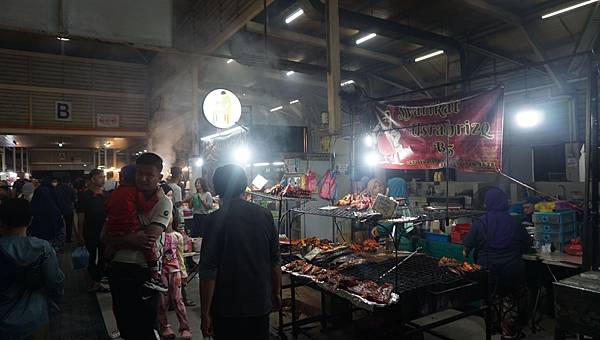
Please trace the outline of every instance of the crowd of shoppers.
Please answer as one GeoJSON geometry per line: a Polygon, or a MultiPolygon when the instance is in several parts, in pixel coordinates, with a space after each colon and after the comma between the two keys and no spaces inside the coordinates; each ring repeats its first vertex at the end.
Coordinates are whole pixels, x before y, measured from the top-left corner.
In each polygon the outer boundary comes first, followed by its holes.
{"type": "Polygon", "coordinates": [[[242,167],[230,165],[217,169],[213,179],[215,189],[222,199],[221,209],[211,213],[214,201],[204,178],[195,180],[195,191],[188,196],[181,184],[182,168],[172,167],[169,181],[161,183],[163,162],[157,154],[145,153],[138,157],[135,164],[121,168],[118,184],[108,186],[104,171],[95,169],[82,178],[72,181],[48,178],[38,184],[23,178],[10,185],[0,181],[0,265],[3,271],[0,281],[0,339],[49,339],[49,319],[59,311],[65,280],[57,255],[69,241],[75,246],[84,246],[89,254],[89,293],[110,292],[120,337],[124,339],[174,339],[176,334],[166,315],[170,307],[175,309],[179,321],[178,334],[181,339],[191,339],[192,335],[186,307],[193,304],[184,294],[189,269],[184,258],[187,237],[181,206],[186,202],[194,212],[191,233],[205,236],[199,266],[202,333],[217,339],[269,339],[269,313],[281,307],[280,290],[281,275],[278,239],[271,212],[242,198],[248,180],[242,167]]]}

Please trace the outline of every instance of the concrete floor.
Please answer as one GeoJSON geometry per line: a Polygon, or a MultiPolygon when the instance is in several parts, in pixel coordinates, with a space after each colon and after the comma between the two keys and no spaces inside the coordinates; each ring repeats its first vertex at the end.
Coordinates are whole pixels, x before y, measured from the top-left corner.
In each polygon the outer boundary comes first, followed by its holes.
{"type": "MultiPolygon", "coordinates": [[[[478,317],[470,317],[447,325],[436,328],[436,332],[448,338],[459,340],[485,339],[485,331],[483,319],[478,317]]],[[[302,327],[301,333],[296,338],[300,340],[308,339],[317,340],[325,339],[358,340],[364,337],[355,333],[354,323],[343,328],[329,329],[322,333],[319,324],[313,324],[302,327]]],[[[116,326],[112,312],[110,294],[97,294],[98,300],[106,326],[109,335],[115,332],[116,326]]],[[[543,331],[533,334],[527,329],[526,334],[526,339],[538,340],[547,339],[553,339],[554,320],[547,318],[542,321],[543,331]]],[[[194,339],[203,339],[200,329],[200,306],[188,307],[188,315],[194,339]]],[[[306,301],[310,305],[319,305],[319,294],[311,289],[301,287],[296,291],[299,301],[306,301]]],[[[427,324],[452,315],[459,312],[451,310],[446,311],[415,320],[419,324],[427,324]]],[[[198,285],[198,280],[194,279],[188,286],[188,298],[199,304],[198,285]]],[[[169,322],[176,328],[178,323],[174,312],[169,312],[169,322]]],[[[271,316],[271,323],[274,329],[278,323],[277,313],[271,316]]],[[[440,338],[425,333],[423,339],[427,340],[440,338]]],[[[293,338],[290,333],[286,332],[289,339],[293,338]]],[[[497,335],[492,338],[496,340],[501,338],[497,335]]],[[[289,312],[284,314],[289,317],[289,312]]]]}

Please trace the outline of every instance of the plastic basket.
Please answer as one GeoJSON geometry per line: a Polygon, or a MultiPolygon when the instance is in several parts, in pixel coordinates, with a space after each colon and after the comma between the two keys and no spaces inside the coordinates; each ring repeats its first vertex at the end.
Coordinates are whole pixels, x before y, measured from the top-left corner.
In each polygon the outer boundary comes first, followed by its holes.
{"type": "Polygon", "coordinates": [[[465,259],[463,252],[463,247],[464,246],[447,242],[441,242],[424,239],[420,239],[417,244],[424,249],[422,250],[428,255],[436,258],[440,258],[445,256],[453,258],[459,261],[465,261],[471,263],[475,263],[471,255],[465,259]]]}
{"type": "Polygon", "coordinates": [[[543,225],[552,224],[568,224],[576,222],[576,213],[571,210],[566,211],[556,212],[535,212],[533,215],[533,220],[534,224],[545,224],[543,225]]]}
{"type": "Polygon", "coordinates": [[[428,240],[442,242],[450,242],[450,235],[437,233],[425,232],[425,238],[428,240]]]}

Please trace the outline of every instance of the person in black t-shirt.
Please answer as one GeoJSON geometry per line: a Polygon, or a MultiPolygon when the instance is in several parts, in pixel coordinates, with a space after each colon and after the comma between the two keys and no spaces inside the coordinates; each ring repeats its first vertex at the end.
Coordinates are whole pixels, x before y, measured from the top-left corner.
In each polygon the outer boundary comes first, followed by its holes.
{"type": "Polygon", "coordinates": [[[89,185],[87,189],[79,194],[76,210],[78,215],[78,239],[79,243],[85,245],[89,253],[89,257],[88,272],[92,281],[88,290],[91,292],[108,292],[108,289],[101,284],[102,272],[104,265],[104,248],[100,240],[101,232],[105,222],[106,216],[105,206],[106,200],[103,191],[105,176],[102,170],[94,169],[89,173],[89,185]]]}
{"type": "Polygon", "coordinates": [[[201,328],[205,337],[214,335],[216,339],[269,339],[269,315],[271,311],[281,309],[281,278],[280,255],[277,231],[270,211],[258,205],[246,201],[241,198],[247,185],[247,179],[243,169],[236,165],[227,165],[216,170],[213,179],[215,189],[222,199],[222,204],[219,210],[205,217],[206,226],[201,253],[199,268],[201,305],[201,328]]]}

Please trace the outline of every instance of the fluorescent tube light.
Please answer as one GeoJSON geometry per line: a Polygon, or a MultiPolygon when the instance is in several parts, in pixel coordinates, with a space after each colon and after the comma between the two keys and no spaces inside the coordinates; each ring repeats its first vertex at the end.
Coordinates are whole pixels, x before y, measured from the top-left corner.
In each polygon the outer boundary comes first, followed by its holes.
{"type": "Polygon", "coordinates": [[[285,23],[288,24],[295,20],[299,17],[304,13],[303,9],[299,9],[293,13],[285,19],[285,23]]]}
{"type": "Polygon", "coordinates": [[[289,71],[285,74],[288,76],[290,76],[294,74],[296,72],[292,70],[290,71],[289,71]]]}
{"type": "Polygon", "coordinates": [[[588,0],[562,9],[549,13],[542,15],[542,19],[544,19],[557,15],[585,6],[600,1],[598,0],[588,0]]]}
{"type": "Polygon", "coordinates": [[[299,103],[299,100],[297,99],[295,100],[293,100],[288,103],[291,104],[299,103]]]}
{"type": "Polygon", "coordinates": [[[356,44],[358,45],[371,39],[375,37],[376,37],[376,33],[371,33],[367,35],[360,38],[356,40],[356,44]]]}
{"type": "Polygon", "coordinates": [[[70,38],[62,37],[57,37],[57,40],[64,41],[70,41],[70,38]]]}
{"type": "Polygon", "coordinates": [[[227,64],[229,64],[235,61],[233,60],[235,59],[228,59],[227,62],[227,64]]]}
{"type": "Polygon", "coordinates": [[[350,85],[355,83],[355,81],[353,80],[347,80],[349,81],[345,81],[340,84],[341,86],[345,86],[350,85]]]}
{"type": "Polygon", "coordinates": [[[280,106],[270,109],[270,112],[273,112],[283,109],[283,106],[280,106]]]}
{"type": "Polygon", "coordinates": [[[419,62],[433,57],[444,53],[444,51],[443,50],[439,50],[434,52],[433,52],[423,56],[415,58],[414,60],[415,62],[419,62]]]}

